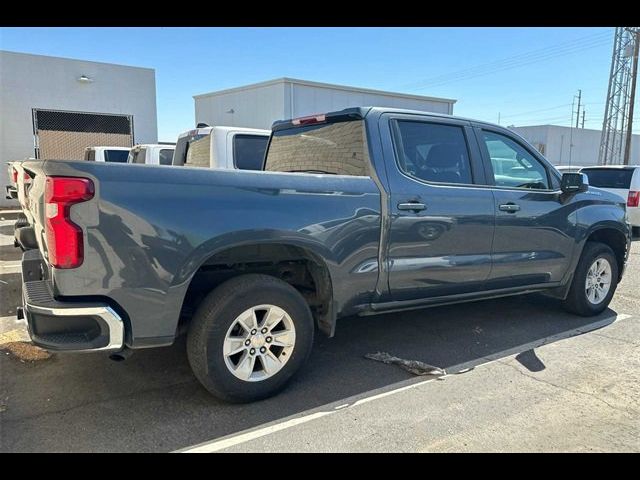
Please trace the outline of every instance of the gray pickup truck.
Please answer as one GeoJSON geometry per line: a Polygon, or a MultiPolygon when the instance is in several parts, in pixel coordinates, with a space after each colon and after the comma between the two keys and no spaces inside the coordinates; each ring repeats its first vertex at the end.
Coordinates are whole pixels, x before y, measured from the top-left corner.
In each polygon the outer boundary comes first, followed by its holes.
{"type": "Polygon", "coordinates": [[[25,162],[22,166],[29,177],[24,197],[30,220],[31,245],[23,245],[23,309],[33,343],[53,351],[103,351],[121,359],[134,349],[167,346],[186,331],[188,358],[196,376],[211,393],[229,401],[250,401],[272,395],[301,367],[311,350],[315,328],[332,337],[339,317],[381,313],[540,291],[561,299],[568,310],[580,315],[595,315],[606,309],[622,276],[630,247],[630,231],[622,198],[588,186],[582,173],[559,174],[538,152],[512,131],[488,123],[422,112],[373,107],[352,109],[274,123],[263,171],[233,171],[68,161],[25,162]]]}

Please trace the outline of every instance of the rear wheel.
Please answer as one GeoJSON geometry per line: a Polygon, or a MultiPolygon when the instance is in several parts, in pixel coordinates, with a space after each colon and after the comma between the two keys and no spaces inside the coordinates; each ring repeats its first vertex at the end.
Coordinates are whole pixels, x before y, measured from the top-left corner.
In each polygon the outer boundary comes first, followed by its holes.
{"type": "Polygon", "coordinates": [[[219,286],[208,295],[198,308],[190,325],[187,340],[187,351],[189,360],[195,375],[210,392],[221,399],[237,402],[252,401],[271,396],[281,389],[306,360],[312,347],[314,326],[312,316],[307,303],[299,292],[289,284],[271,276],[255,274],[250,274],[233,278],[219,286]]]}
{"type": "Polygon", "coordinates": [[[588,242],[585,247],[583,253],[576,269],[569,293],[563,304],[568,311],[584,316],[591,316],[599,314],[607,308],[616,290],[618,279],[618,264],[613,251],[608,245],[598,242],[588,242]]]}

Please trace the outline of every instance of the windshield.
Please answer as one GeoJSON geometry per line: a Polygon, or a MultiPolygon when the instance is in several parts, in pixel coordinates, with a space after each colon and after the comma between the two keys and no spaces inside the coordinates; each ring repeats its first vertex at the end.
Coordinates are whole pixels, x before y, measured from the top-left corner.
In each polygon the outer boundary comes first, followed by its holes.
{"type": "Polygon", "coordinates": [[[128,150],[104,150],[104,157],[106,162],[126,163],[129,152],[128,150]]]}
{"type": "Polygon", "coordinates": [[[586,168],[581,170],[581,173],[587,174],[590,186],[606,188],[629,189],[631,184],[634,169],[630,168],[593,168],[595,169],[586,168]]]}
{"type": "Polygon", "coordinates": [[[210,134],[190,134],[178,139],[173,155],[172,165],[185,165],[210,167],[210,134]]]}
{"type": "Polygon", "coordinates": [[[264,169],[268,171],[323,173],[359,176],[368,176],[368,151],[364,131],[364,124],[363,120],[317,124],[274,131],[268,150],[264,169]]]}

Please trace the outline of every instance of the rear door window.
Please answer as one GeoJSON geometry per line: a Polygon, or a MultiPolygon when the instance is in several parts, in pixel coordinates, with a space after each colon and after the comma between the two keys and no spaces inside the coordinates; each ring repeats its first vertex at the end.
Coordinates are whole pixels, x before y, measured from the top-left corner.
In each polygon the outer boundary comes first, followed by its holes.
{"type": "Polygon", "coordinates": [[[473,182],[469,153],[463,128],[459,126],[406,120],[397,120],[397,126],[396,145],[399,167],[404,173],[419,180],[430,182],[458,184],[472,184],[473,182]]]}
{"type": "Polygon", "coordinates": [[[580,171],[588,176],[590,186],[603,188],[626,189],[630,189],[634,169],[630,168],[584,168],[580,171]]]}
{"type": "Polygon", "coordinates": [[[265,153],[269,138],[268,136],[260,135],[236,134],[233,140],[233,150],[234,164],[236,168],[246,170],[262,170],[265,153]]]}

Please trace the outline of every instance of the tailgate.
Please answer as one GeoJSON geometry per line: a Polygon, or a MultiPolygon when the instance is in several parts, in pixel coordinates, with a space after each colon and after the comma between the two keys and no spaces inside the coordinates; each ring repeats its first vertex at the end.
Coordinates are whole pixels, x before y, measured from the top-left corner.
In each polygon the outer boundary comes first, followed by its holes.
{"type": "Polygon", "coordinates": [[[28,162],[23,162],[17,165],[18,175],[17,182],[18,200],[24,214],[29,222],[29,226],[33,227],[37,243],[40,250],[46,258],[46,246],[44,240],[44,188],[46,177],[43,169],[45,162],[41,161],[30,161],[28,162]]]}
{"type": "Polygon", "coordinates": [[[615,194],[621,197],[624,201],[626,204],[628,198],[629,190],[627,189],[614,188],[610,188],[596,187],[607,192],[615,194]]]}

